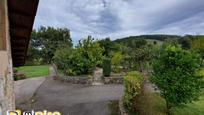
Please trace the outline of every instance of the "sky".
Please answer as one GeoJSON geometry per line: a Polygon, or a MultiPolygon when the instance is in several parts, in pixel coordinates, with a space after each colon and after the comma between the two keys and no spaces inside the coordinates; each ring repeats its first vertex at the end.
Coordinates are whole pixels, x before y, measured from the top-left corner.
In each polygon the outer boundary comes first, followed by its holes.
{"type": "Polygon", "coordinates": [[[119,38],[130,36],[146,34],[176,34],[180,35],[191,34],[204,34],[204,0],[40,0],[37,13],[34,24],[34,28],[37,29],[41,26],[64,27],[68,28],[71,33],[71,37],[74,42],[78,41],[79,39],[87,37],[89,34],[95,38],[102,38],[109,37],[113,40],[119,38]]]}

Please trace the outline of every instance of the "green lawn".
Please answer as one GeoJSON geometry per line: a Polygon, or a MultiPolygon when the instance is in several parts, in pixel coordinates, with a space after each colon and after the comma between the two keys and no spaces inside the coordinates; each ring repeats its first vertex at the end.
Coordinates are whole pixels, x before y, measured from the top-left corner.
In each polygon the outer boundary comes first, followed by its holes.
{"type": "Polygon", "coordinates": [[[193,103],[188,104],[182,108],[175,108],[173,109],[173,113],[176,115],[204,115],[204,93],[200,98],[200,100],[193,103]]]}
{"type": "Polygon", "coordinates": [[[27,78],[37,77],[44,76],[48,76],[49,74],[49,66],[47,65],[42,65],[38,66],[24,66],[16,68],[18,71],[19,72],[24,73],[25,74],[27,78]]]}
{"type": "MultiPolygon", "coordinates": [[[[144,94],[144,95],[140,97],[140,103],[139,101],[140,107],[140,115],[165,115],[166,107],[164,99],[160,97],[161,96],[157,93],[147,93],[149,94],[144,94]]],[[[180,107],[176,107],[171,110],[173,114],[174,115],[204,115],[204,92],[203,94],[198,101],[191,103],[184,105],[186,106],[180,107]]]]}

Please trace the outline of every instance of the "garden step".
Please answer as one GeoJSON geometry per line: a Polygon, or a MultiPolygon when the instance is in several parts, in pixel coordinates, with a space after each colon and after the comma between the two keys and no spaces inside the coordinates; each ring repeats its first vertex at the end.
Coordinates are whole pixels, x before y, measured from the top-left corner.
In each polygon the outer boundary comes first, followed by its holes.
{"type": "Polygon", "coordinates": [[[93,78],[94,76],[92,85],[104,85],[102,77],[103,73],[102,75],[102,69],[98,68],[94,73],[93,78]]]}
{"type": "Polygon", "coordinates": [[[104,85],[104,83],[98,82],[94,82],[91,84],[97,86],[100,85],[104,85]]]}

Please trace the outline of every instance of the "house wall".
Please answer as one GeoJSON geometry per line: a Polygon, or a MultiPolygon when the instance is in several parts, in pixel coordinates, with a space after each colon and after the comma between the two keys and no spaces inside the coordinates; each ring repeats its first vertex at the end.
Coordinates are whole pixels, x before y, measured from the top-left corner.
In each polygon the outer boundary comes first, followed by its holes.
{"type": "MultiPolygon", "coordinates": [[[[5,15],[6,11],[5,13],[5,9],[4,2],[2,1],[0,1],[1,2],[0,5],[0,17],[1,15],[0,20],[0,26],[1,24],[0,29],[1,33],[5,33],[5,18],[2,16],[5,15]]],[[[5,38],[5,34],[0,34],[0,50],[6,50],[6,39],[3,38],[5,38]]]]}
{"type": "Polygon", "coordinates": [[[14,110],[15,108],[15,104],[14,87],[13,74],[12,65],[11,50],[10,46],[9,27],[8,17],[7,4],[7,0],[0,0],[0,115],[6,115],[6,111],[9,110],[14,110]]]}

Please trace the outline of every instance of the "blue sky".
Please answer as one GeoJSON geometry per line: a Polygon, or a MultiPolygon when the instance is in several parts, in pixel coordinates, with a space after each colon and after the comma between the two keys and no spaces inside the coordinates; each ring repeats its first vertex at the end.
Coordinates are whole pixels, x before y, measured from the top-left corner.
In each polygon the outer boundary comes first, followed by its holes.
{"type": "Polygon", "coordinates": [[[35,29],[41,26],[65,27],[70,29],[72,38],[74,42],[89,35],[91,35],[96,38],[102,38],[109,37],[113,39],[134,35],[149,34],[177,34],[181,35],[190,34],[204,34],[204,0],[40,0],[37,13],[35,20],[34,27],[35,29]]]}

